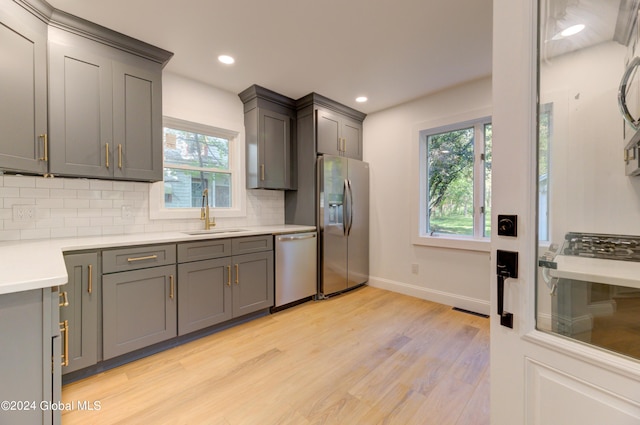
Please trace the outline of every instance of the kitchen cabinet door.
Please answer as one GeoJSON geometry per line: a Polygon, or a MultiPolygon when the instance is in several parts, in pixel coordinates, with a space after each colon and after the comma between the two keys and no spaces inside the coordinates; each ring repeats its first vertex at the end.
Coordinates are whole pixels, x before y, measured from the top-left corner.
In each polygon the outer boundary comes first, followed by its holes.
{"type": "Polygon", "coordinates": [[[326,154],[338,156],[342,154],[340,134],[340,119],[337,115],[327,111],[321,110],[316,110],[316,135],[317,153],[326,154]]]}
{"type": "Polygon", "coordinates": [[[7,170],[43,174],[48,170],[46,146],[47,119],[47,25],[15,2],[7,0],[1,0],[0,5],[0,68],[0,128],[2,132],[0,139],[0,170],[7,170]]]}
{"type": "Polygon", "coordinates": [[[252,254],[239,255],[232,258],[234,270],[232,286],[233,290],[233,316],[237,317],[274,306],[274,282],[273,251],[265,251],[252,254]]]}
{"type": "Polygon", "coordinates": [[[162,112],[161,89],[161,74],[160,67],[155,71],[115,61],[112,68],[113,74],[113,89],[114,177],[120,179],[143,181],[159,181],[163,179],[162,147],[162,112]]]}
{"type": "Polygon", "coordinates": [[[232,318],[231,287],[231,257],[193,262],[178,265],[178,334],[182,335],[223,322],[232,318]]]}
{"type": "Polygon", "coordinates": [[[113,176],[112,88],[111,75],[111,62],[108,58],[95,54],[90,50],[62,42],[50,42],[50,126],[51,130],[50,141],[50,173],[61,175],[106,178],[113,176]]]}
{"type": "Polygon", "coordinates": [[[343,156],[359,160],[362,160],[363,155],[362,148],[363,143],[362,140],[362,123],[357,122],[344,117],[341,127],[341,136],[344,140],[343,145],[343,156]]]}
{"type": "Polygon", "coordinates": [[[259,187],[263,188],[282,189],[286,189],[291,188],[291,151],[290,147],[291,129],[291,119],[289,116],[272,111],[261,109],[259,112],[259,133],[258,154],[260,165],[259,187]]]}
{"type": "Polygon", "coordinates": [[[51,159],[50,172],[59,175],[144,181],[158,181],[163,179],[162,159],[161,65],[97,43],[80,36],[53,29],[51,33],[49,60],[50,66],[51,159]]]}
{"type": "Polygon", "coordinates": [[[248,189],[271,189],[292,190],[296,189],[295,166],[294,162],[295,154],[295,124],[293,124],[295,117],[295,102],[291,99],[257,85],[253,85],[239,94],[240,98],[244,105],[244,112],[246,155],[246,185],[248,189]]]}
{"type": "Polygon", "coordinates": [[[60,288],[61,293],[60,318],[62,322],[67,321],[67,349],[68,365],[62,368],[63,374],[84,368],[97,363],[98,359],[98,341],[99,331],[98,322],[101,288],[98,270],[98,253],[69,254],[64,257],[68,276],[68,283],[60,288]]]}
{"type": "Polygon", "coordinates": [[[337,113],[330,112],[319,108],[316,112],[316,140],[318,153],[339,156],[344,156],[360,160],[362,160],[362,123],[347,118],[337,113]]]}
{"type": "Polygon", "coordinates": [[[103,275],[103,356],[105,360],[169,339],[177,335],[177,309],[175,273],[176,269],[175,265],[169,265],[125,272],[103,275]]]}
{"type": "Polygon", "coordinates": [[[2,380],[0,387],[0,400],[9,402],[22,403],[14,405],[15,410],[0,410],[0,424],[22,425],[60,423],[60,410],[41,409],[41,402],[47,406],[60,401],[59,396],[61,391],[60,368],[60,339],[58,327],[57,290],[45,288],[15,293],[0,295],[0,338],[4,341],[0,354],[0,376],[2,380]],[[27,409],[18,409],[22,406],[27,406],[27,409]]]}

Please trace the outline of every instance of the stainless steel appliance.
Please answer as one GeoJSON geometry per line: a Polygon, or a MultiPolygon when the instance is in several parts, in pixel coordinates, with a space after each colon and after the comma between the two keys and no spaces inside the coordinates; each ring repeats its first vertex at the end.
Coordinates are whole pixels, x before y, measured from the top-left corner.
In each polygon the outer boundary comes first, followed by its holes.
{"type": "Polygon", "coordinates": [[[352,288],[367,282],[369,277],[369,165],[361,161],[345,157],[325,155],[317,159],[318,181],[318,220],[317,227],[320,233],[319,255],[320,261],[318,294],[320,298],[352,288]]]}
{"type": "Polygon", "coordinates": [[[307,233],[285,234],[275,236],[275,309],[315,295],[317,291],[316,279],[317,275],[317,236],[315,231],[307,233]]]}

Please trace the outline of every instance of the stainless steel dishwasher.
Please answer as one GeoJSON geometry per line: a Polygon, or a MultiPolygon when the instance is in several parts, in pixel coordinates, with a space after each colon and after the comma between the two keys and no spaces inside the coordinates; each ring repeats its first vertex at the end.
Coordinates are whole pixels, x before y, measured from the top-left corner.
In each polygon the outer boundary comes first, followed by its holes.
{"type": "Polygon", "coordinates": [[[312,296],[317,294],[317,232],[301,233],[277,235],[275,243],[275,308],[283,306],[312,296]]]}

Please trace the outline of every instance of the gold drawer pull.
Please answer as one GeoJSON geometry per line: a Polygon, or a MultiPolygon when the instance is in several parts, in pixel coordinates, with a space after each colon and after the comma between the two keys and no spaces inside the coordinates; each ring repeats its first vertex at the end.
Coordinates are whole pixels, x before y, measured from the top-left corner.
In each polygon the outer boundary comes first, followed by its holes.
{"type": "Polygon", "coordinates": [[[109,168],[109,143],[106,143],[105,146],[105,148],[106,162],[105,161],[106,168],[109,168]]]}
{"type": "Polygon", "coordinates": [[[69,366],[69,327],[68,320],[64,320],[66,321],[60,323],[61,329],[60,327],[60,332],[64,334],[63,341],[63,352],[61,358],[62,359],[61,366],[69,366]]]}
{"type": "Polygon", "coordinates": [[[151,256],[138,257],[128,258],[127,261],[129,262],[133,262],[140,261],[157,259],[159,257],[156,255],[149,255],[151,256]]]}
{"type": "Polygon", "coordinates": [[[174,276],[172,275],[169,276],[170,284],[170,290],[169,295],[170,299],[174,299],[174,276]]]}
{"type": "Polygon", "coordinates": [[[91,294],[92,294],[93,279],[92,274],[92,268],[93,268],[91,264],[89,264],[88,267],[88,293],[91,294]]]}
{"type": "Polygon", "coordinates": [[[62,298],[62,301],[59,302],[59,307],[65,307],[69,305],[67,293],[68,292],[64,291],[60,293],[59,294],[59,298],[62,298]]]}
{"type": "Polygon", "coordinates": [[[238,285],[239,283],[239,265],[237,264],[235,264],[235,275],[236,273],[235,280],[235,284],[238,285]]]}
{"type": "Polygon", "coordinates": [[[43,139],[43,147],[44,153],[43,157],[39,158],[39,160],[43,161],[48,162],[48,137],[46,133],[45,134],[41,134],[39,137],[43,139]]]}
{"type": "Polygon", "coordinates": [[[119,169],[122,169],[122,145],[120,144],[118,144],[118,165],[119,169]]]}
{"type": "Polygon", "coordinates": [[[227,272],[228,274],[227,279],[227,286],[231,287],[231,265],[227,266],[227,272]]]}

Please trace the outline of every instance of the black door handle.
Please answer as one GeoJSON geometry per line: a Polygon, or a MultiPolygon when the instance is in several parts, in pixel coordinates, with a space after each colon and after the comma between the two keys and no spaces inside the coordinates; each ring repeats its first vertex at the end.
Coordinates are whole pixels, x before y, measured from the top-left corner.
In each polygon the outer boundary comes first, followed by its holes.
{"type": "Polygon", "coordinates": [[[505,280],[508,278],[517,278],[518,274],[518,252],[505,251],[499,250],[497,252],[497,291],[498,299],[497,312],[500,317],[500,324],[506,327],[513,328],[513,314],[504,311],[504,290],[505,280]]]}

